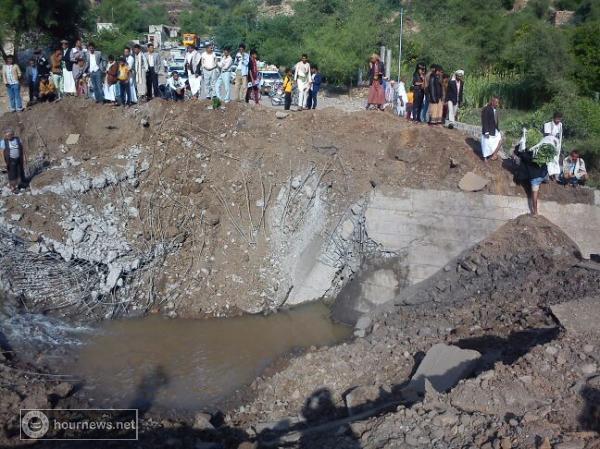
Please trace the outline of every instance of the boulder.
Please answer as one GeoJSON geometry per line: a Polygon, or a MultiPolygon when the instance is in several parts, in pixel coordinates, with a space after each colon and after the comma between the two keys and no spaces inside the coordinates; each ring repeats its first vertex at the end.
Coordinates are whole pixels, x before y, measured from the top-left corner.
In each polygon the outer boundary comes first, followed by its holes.
{"type": "Polygon", "coordinates": [[[430,348],[411,380],[407,388],[408,392],[412,392],[422,395],[425,391],[425,379],[428,379],[432,386],[439,392],[445,392],[451,389],[462,379],[467,377],[472,374],[481,357],[480,353],[474,350],[468,350],[462,349],[456,346],[451,346],[443,344],[437,344],[430,348]]]}
{"type": "Polygon", "coordinates": [[[194,422],[192,427],[197,430],[213,430],[214,428],[210,421],[212,417],[207,413],[197,413],[194,418],[194,422]]]}
{"type": "Polygon", "coordinates": [[[288,117],[289,115],[289,113],[283,112],[281,111],[277,111],[275,115],[276,118],[279,119],[284,119],[288,117]]]}
{"type": "Polygon", "coordinates": [[[489,183],[489,179],[476,174],[472,172],[467,172],[459,182],[459,188],[464,191],[471,192],[479,191],[484,189],[487,185],[489,183]]]}

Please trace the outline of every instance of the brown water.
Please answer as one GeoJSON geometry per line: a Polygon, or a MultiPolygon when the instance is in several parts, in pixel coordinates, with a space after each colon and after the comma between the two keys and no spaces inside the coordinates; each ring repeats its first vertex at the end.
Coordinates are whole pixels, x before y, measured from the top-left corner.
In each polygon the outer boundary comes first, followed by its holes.
{"type": "Polygon", "coordinates": [[[95,399],[98,406],[124,407],[128,406],[145,407],[152,405],[170,409],[189,410],[210,410],[221,407],[241,388],[248,385],[279,357],[295,349],[333,344],[348,337],[353,329],[331,322],[329,308],[319,302],[266,316],[252,315],[232,318],[201,320],[171,319],[155,316],[139,319],[108,322],[99,332],[87,336],[71,371],[84,379],[89,396],[95,399]]]}

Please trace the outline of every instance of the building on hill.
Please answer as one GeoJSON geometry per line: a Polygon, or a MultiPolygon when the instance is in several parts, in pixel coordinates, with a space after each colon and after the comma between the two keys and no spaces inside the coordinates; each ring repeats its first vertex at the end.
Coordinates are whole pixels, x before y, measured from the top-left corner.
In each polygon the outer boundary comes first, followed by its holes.
{"type": "Polygon", "coordinates": [[[555,11],[552,16],[551,21],[554,26],[561,26],[569,24],[573,22],[575,15],[575,11],[562,10],[564,11],[555,11]]]}

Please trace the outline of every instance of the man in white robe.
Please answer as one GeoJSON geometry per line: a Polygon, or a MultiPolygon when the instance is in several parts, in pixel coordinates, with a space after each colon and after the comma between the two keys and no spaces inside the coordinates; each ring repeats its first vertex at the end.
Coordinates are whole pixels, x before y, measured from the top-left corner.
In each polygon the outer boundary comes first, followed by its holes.
{"type": "Polygon", "coordinates": [[[544,124],[544,136],[550,136],[555,137],[558,143],[556,147],[558,151],[553,161],[547,164],[548,174],[552,179],[557,180],[561,172],[560,163],[560,159],[562,151],[563,132],[562,113],[556,111],[553,116],[553,120],[544,124]]]}
{"type": "Polygon", "coordinates": [[[147,89],[146,82],[146,76],[148,69],[148,62],[145,54],[141,50],[141,46],[137,44],[133,47],[134,57],[134,80],[138,99],[146,96],[147,89]]]}
{"type": "Polygon", "coordinates": [[[138,97],[136,92],[135,79],[135,58],[131,53],[131,49],[128,47],[124,47],[124,58],[130,70],[129,84],[131,100],[132,103],[138,103],[138,97]]]}
{"type": "Polygon", "coordinates": [[[193,96],[198,96],[201,86],[202,78],[199,72],[199,68],[201,55],[199,53],[193,46],[188,46],[185,58],[185,63],[186,69],[188,76],[188,83],[189,83],[191,92],[193,96]]]}
{"type": "Polygon", "coordinates": [[[299,111],[303,110],[306,106],[307,99],[310,86],[311,72],[310,65],[308,61],[308,56],[305,54],[303,54],[300,61],[296,64],[295,68],[294,79],[296,81],[298,89],[298,109],[299,111]]]}
{"type": "Polygon", "coordinates": [[[66,39],[61,41],[62,51],[62,73],[61,94],[76,94],[76,89],[75,82],[72,73],[72,69],[73,63],[71,60],[71,48],[69,48],[69,43],[66,39]]]}

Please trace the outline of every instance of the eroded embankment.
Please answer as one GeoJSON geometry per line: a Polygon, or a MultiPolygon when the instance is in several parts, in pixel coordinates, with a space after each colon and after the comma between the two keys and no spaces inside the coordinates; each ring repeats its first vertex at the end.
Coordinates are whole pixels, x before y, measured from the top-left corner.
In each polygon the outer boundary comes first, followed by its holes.
{"type": "MultiPolygon", "coordinates": [[[[270,310],[324,296],[335,296],[357,272],[364,259],[371,260],[380,274],[364,282],[371,299],[387,288],[385,298],[393,300],[401,289],[440,270],[434,277],[405,291],[396,305],[359,325],[357,341],[330,348],[313,348],[274,376],[257,379],[251,386],[255,400],[225,416],[167,420],[145,419],[141,447],[188,446],[210,441],[232,447],[245,440],[277,445],[280,437],[299,447],[474,447],[506,445],[529,446],[534,436],[566,441],[571,431],[594,430],[595,409],[585,409],[598,363],[598,336],[581,337],[559,331],[546,306],[599,293],[596,269],[578,266],[577,246],[545,219],[518,218],[452,263],[447,262],[524,210],[523,192],[502,165],[483,165],[460,133],[405,123],[385,114],[346,114],[333,110],[295,114],[278,121],[272,111],[232,105],[225,111],[207,111],[202,103],[179,105],[154,102],[126,112],[109,110],[69,99],[56,105],[42,105],[20,116],[1,117],[2,125],[12,124],[23,137],[39,172],[24,195],[2,196],[2,282],[14,299],[14,311],[44,312],[78,322],[157,312],[173,317],[225,316],[270,310]],[[473,380],[435,401],[392,411],[406,399],[398,392],[426,351],[440,341],[479,350],[484,356],[473,380]],[[484,195],[458,193],[458,180],[472,170],[491,179],[484,195]],[[372,420],[361,414],[350,427],[346,417],[367,403],[377,408],[380,401],[394,404],[390,412],[372,420]],[[496,201],[503,201],[511,212],[475,229],[496,201]],[[346,420],[312,433],[302,430],[336,418],[346,420]],[[67,147],[63,143],[68,133],[81,133],[79,144],[67,147]],[[469,204],[469,225],[448,216],[459,214],[469,204]],[[470,408],[454,397],[477,393],[470,408]],[[422,199],[435,197],[430,215],[422,199]],[[276,424],[285,429],[282,435],[267,430],[276,424]],[[408,197],[413,204],[409,209],[399,207],[408,197]],[[405,226],[395,232],[396,220],[405,220],[405,226]],[[382,207],[391,197],[394,207],[382,207]],[[379,225],[391,216],[392,224],[379,225]]],[[[26,403],[72,406],[91,404],[64,384],[56,394],[60,379],[35,374],[16,381],[14,372],[44,370],[14,357],[2,365],[6,395],[5,436],[14,441],[17,429],[12,411],[26,403]]],[[[544,195],[568,212],[568,200],[592,208],[593,190],[567,190],[550,185],[544,195]]],[[[370,312],[379,302],[371,301],[360,312],[370,312]]],[[[581,248],[586,236],[574,235],[581,248]]]]}
{"type": "MultiPolygon", "coordinates": [[[[400,192],[405,188],[456,191],[459,179],[469,170],[491,178],[486,193],[523,197],[523,190],[511,182],[511,174],[499,164],[482,164],[469,146],[470,140],[456,131],[420,127],[386,114],[346,113],[331,109],[291,115],[279,121],[271,110],[233,104],[223,111],[207,111],[204,103],[175,104],[157,101],[124,111],[67,99],[55,105],[40,105],[19,115],[3,115],[0,127],[12,126],[24,141],[33,178],[28,192],[1,198],[2,255],[7,258],[2,275],[4,287],[20,298],[29,311],[50,312],[86,320],[159,312],[173,317],[226,316],[270,310],[324,296],[332,298],[353,275],[365,257],[403,254],[404,247],[391,248],[371,237],[379,219],[368,226],[368,203],[373,202],[373,190],[390,189],[400,192]],[[65,145],[68,134],[81,135],[75,145],[65,145]]],[[[565,202],[594,203],[593,190],[572,191],[550,186],[545,198],[565,202]]]]}

